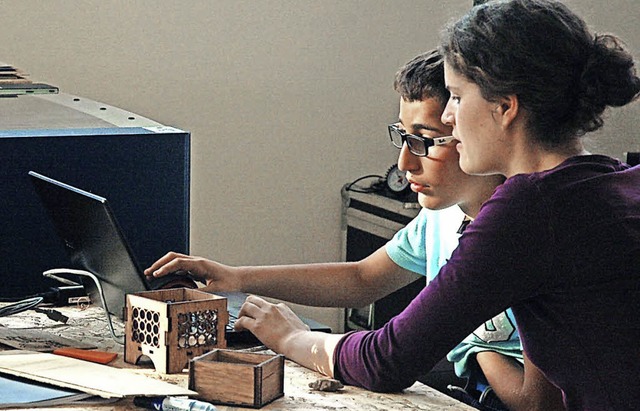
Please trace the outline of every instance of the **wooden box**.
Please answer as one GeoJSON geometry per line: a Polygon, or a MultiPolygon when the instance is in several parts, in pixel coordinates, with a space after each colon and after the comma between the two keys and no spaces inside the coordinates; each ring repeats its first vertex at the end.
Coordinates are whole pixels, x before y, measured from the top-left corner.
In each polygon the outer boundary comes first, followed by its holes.
{"type": "Polygon", "coordinates": [[[189,366],[189,389],[198,392],[199,398],[216,404],[237,405],[259,408],[272,401],[284,395],[284,355],[256,353],[219,349],[215,350],[191,360],[189,366]]]}
{"type": "Polygon", "coordinates": [[[136,364],[144,354],[151,359],[157,372],[164,373],[178,373],[187,367],[189,360],[217,348],[226,348],[225,328],[229,320],[226,298],[193,289],[177,288],[142,292],[127,295],[125,313],[125,362],[136,364]]]}

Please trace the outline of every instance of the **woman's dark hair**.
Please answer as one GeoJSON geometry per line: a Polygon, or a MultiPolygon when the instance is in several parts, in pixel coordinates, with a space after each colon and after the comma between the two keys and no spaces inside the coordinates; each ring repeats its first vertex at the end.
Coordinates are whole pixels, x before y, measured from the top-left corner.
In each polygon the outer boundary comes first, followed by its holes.
{"type": "Polygon", "coordinates": [[[592,35],[585,22],[560,2],[551,0],[496,0],[474,7],[462,18],[446,28],[443,34],[440,50],[446,61],[456,71],[478,85],[485,99],[492,100],[511,94],[517,95],[521,106],[526,110],[528,128],[534,138],[548,147],[560,146],[572,139],[603,126],[602,114],[607,106],[624,106],[639,97],[640,85],[633,59],[620,39],[610,34],[592,35]]]}
{"type": "Polygon", "coordinates": [[[423,100],[427,98],[436,98],[444,107],[449,97],[449,93],[445,86],[444,79],[444,63],[440,54],[436,49],[416,56],[399,69],[395,77],[394,84],[394,88],[401,96],[405,100],[410,102],[423,100]]]}

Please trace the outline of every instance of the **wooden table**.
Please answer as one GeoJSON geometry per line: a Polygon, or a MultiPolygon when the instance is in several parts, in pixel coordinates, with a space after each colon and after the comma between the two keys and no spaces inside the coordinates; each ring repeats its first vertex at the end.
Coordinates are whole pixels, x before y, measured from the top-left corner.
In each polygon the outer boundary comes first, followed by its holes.
{"type": "MultiPolygon", "coordinates": [[[[323,392],[312,390],[308,385],[323,375],[302,367],[291,361],[285,361],[284,396],[261,408],[265,410],[437,410],[468,411],[473,409],[421,383],[417,383],[400,393],[388,394],[376,393],[355,387],[349,386],[338,392],[323,392]]],[[[77,307],[66,307],[59,310],[69,317],[67,324],[58,323],[48,319],[45,315],[30,311],[0,318],[0,327],[41,330],[59,336],[94,344],[101,350],[118,353],[118,358],[109,365],[120,368],[129,368],[138,373],[186,387],[188,383],[188,374],[185,372],[177,374],[157,374],[151,362],[138,365],[126,364],[123,359],[123,347],[111,338],[103,311],[100,307],[90,306],[84,309],[77,307]]],[[[88,406],[84,405],[46,408],[38,408],[38,410],[87,410],[91,411],[114,410],[138,410],[129,397],[110,404],[88,406]]],[[[114,319],[115,332],[120,335],[124,334],[122,321],[114,319]]],[[[235,410],[248,410],[244,408],[217,405],[219,411],[235,410]]],[[[0,344],[0,350],[12,349],[10,347],[0,344]]]]}

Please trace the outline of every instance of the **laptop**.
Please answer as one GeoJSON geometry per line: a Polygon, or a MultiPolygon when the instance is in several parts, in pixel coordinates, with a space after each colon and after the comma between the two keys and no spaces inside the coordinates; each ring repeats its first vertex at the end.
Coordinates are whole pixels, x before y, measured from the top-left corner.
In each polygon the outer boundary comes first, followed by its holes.
{"type": "MultiPolygon", "coordinates": [[[[29,175],[36,191],[49,215],[74,267],[90,272],[100,280],[105,307],[108,312],[123,318],[126,294],[163,288],[188,287],[197,287],[191,278],[181,275],[172,275],[149,279],[143,274],[106,198],[80,189],[30,170],[29,175]]],[[[251,332],[234,330],[232,325],[247,294],[238,292],[218,292],[214,294],[226,297],[230,320],[226,333],[228,343],[256,340],[251,332]]],[[[92,281],[83,281],[86,289],[93,301],[101,301],[98,289],[92,281]]],[[[300,317],[313,330],[331,332],[330,327],[311,319],[300,317]]]]}

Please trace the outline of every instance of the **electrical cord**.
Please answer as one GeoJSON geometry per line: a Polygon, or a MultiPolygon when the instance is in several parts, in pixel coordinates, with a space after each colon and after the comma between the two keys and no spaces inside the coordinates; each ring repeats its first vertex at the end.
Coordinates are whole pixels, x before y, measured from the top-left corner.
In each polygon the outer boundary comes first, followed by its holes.
{"type": "Polygon", "coordinates": [[[36,307],[44,301],[43,297],[37,296],[35,297],[29,298],[18,301],[10,305],[4,307],[0,307],[0,317],[8,316],[20,313],[25,311],[32,310],[45,315],[50,319],[58,322],[67,323],[68,317],[56,310],[50,309],[45,309],[36,307]]]}
{"type": "Polygon", "coordinates": [[[32,309],[38,313],[45,314],[49,319],[66,324],[69,318],[60,312],[56,310],[50,309],[44,309],[36,307],[32,309]]]}
{"type": "Polygon", "coordinates": [[[115,331],[104,293],[100,280],[92,273],[88,271],[68,268],[60,268],[58,269],[53,269],[43,272],[43,276],[48,277],[55,277],[61,274],[64,275],[68,274],[84,276],[90,278],[95,284],[98,296],[101,300],[105,314],[107,323],[113,340],[120,345],[124,345],[125,335],[117,336],[115,331]]]}
{"type": "Polygon", "coordinates": [[[83,285],[66,285],[68,286],[51,287],[48,291],[27,296],[10,298],[4,297],[0,297],[0,302],[10,302],[10,303],[22,301],[26,299],[38,298],[42,298],[41,304],[52,304],[58,306],[70,305],[77,302],[78,298],[87,296],[83,285]]]}
{"type": "Polygon", "coordinates": [[[26,300],[31,300],[35,298],[40,298],[44,299],[45,298],[44,293],[37,293],[39,294],[34,294],[25,296],[15,297],[0,297],[0,302],[5,303],[17,303],[22,302],[26,300]]]}
{"type": "Polygon", "coordinates": [[[0,307],[0,317],[2,317],[17,314],[34,308],[43,301],[43,297],[33,297],[16,302],[10,305],[4,307],[0,307]]]}
{"type": "Polygon", "coordinates": [[[375,175],[366,175],[358,178],[347,185],[345,189],[348,191],[351,191],[361,193],[367,193],[378,192],[382,190],[382,184],[384,177],[380,175],[375,175]],[[378,180],[370,185],[368,188],[364,188],[360,187],[355,188],[355,184],[362,181],[366,179],[370,179],[371,178],[377,178],[378,180]]]}

